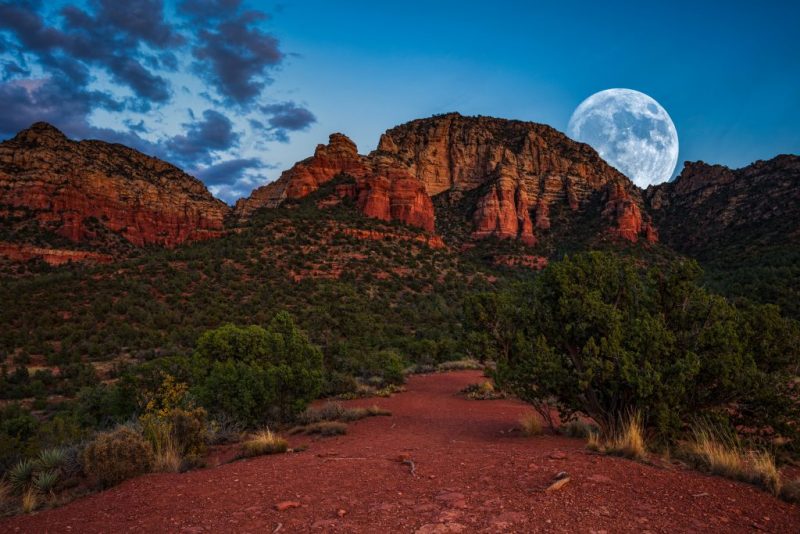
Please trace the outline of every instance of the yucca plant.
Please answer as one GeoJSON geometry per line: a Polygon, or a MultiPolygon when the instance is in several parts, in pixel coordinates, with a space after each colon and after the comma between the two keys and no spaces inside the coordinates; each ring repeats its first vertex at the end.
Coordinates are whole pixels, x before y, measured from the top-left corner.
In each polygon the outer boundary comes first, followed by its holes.
{"type": "Polygon", "coordinates": [[[66,451],[61,448],[52,448],[50,449],[46,449],[41,451],[36,462],[36,468],[40,471],[52,471],[61,469],[66,460],[66,451]]]}
{"type": "Polygon", "coordinates": [[[58,482],[59,474],[58,470],[50,470],[48,471],[44,471],[37,473],[33,480],[33,486],[39,491],[43,493],[52,492],[58,482]]]}
{"type": "Polygon", "coordinates": [[[14,490],[18,492],[21,492],[31,484],[35,469],[35,463],[29,459],[19,461],[9,472],[8,475],[9,482],[14,490]]]}

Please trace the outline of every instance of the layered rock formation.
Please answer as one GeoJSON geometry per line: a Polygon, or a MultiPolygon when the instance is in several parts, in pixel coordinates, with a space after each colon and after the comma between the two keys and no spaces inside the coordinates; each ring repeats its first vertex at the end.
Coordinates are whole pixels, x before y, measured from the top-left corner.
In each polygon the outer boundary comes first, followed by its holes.
{"type": "Polygon", "coordinates": [[[124,146],[97,141],[70,141],[58,130],[46,123],[37,123],[13,138],[0,144],[0,220],[11,221],[35,220],[40,226],[76,242],[93,240],[98,224],[137,246],[156,244],[170,247],[188,241],[220,236],[223,226],[223,218],[229,210],[226,205],[212,196],[201,182],[169,164],[124,146]]]}
{"type": "Polygon", "coordinates": [[[550,211],[554,205],[565,204],[574,212],[585,210],[593,199],[598,198],[607,205],[601,215],[606,217],[613,233],[628,241],[636,241],[642,237],[652,242],[658,238],[641,209],[642,201],[640,192],[627,178],[604,162],[595,151],[587,145],[575,142],[549,126],[533,123],[483,117],[467,117],[452,113],[410,122],[387,131],[381,138],[378,148],[371,156],[388,155],[407,166],[410,172],[423,184],[430,195],[485,189],[473,216],[473,237],[515,237],[529,244],[536,243],[536,230],[547,230],[551,228],[550,211]]]}
{"type": "Polygon", "coordinates": [[[797,243],[800,238],[800,156],[782,155],[767,161],[759,161],[736,171],[720,165],[709,165],[702,162],[687,163],[675,181],[649,187],[645,194],[649,211],[653,216],[663,241],[677,250],[689,253],[709,253],[721,243],[747,242],[749,247],[785,243],[797,243]]]}
{"type": "Polygon", "coordinates": [[[338,193],[356,198],[364,214],[386,220],[397,220],[433,231],[434,215],[430,197],[444,193],[459,195],[477,189],[481,195],[470,210],[471,237],[475,239],[489,237],[514,238],[530,245],[537,243],[537,232],[551,229],[550,209],[563,204],[576,213],[584,212],[592,204],[602,203],[605,208],[598,211],[610,233],[628,241],[657,240],[657,235],[641,208],[641,192],[623,175],[608,165],[587,145],[577,143],[546,125],[482,117],[465,117],[455,113],[413,121],[391,129],[382,135],[377,150],[366,156],[359,156],[353,143],[341,134],[332,134],[329,145],[320,145],[313,156],[283,173],[277,181],[254,191],[250,198],[238,201],[235,213],[244,218],[260,207],[276,207],[286,199],[302,198],[339,174],[355,177],[356,186],[349,190],[342,188],[338,193]]]}
{"type": "Polygon", "coordinates": [[[365,215],[387,221],[396,220],[432,232],[434,228],[434,213],[432,203],[423,186],[391,158],[380,157],[370,158],[359,155],[355,144],[344,135],[336,133],[330,136],[328,145],[319,145],[316,149],[314,156],[298,163],[283,173],[279,179],[255,190],[250,197],[236,202],[235,212],[240,218],[250,216],[256,209],[276,207],[288,199],[299,199],[315,191],[325,183],[340,175],[346,175],[355,179],[353,184],[345,184],[335,189],[338,196],[352,198],[365,215]]]}

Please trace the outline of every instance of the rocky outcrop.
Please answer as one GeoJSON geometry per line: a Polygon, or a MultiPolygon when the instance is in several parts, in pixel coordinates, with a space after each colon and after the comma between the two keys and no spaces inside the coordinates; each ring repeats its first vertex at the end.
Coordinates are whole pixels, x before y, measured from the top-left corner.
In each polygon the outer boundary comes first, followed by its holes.
{"type": "Polygon", "coordinates": [[[602,212],[612,233],[627,241],[636,241],[642,237],[650,241],[658,239],[641,207],[642,203],[640,192],[627,178],[604,162],[590,146],[573,141],[549,126],[533,123],[484,117],[466,117],[453,113],[425,119],[416,120],[389,130],[383,135],[373,157],[380,155],[393,157],[421,182],[430,195],[486,189],[477,203],[472,220],[474,238],[493,236],[504,238],[517,238],[528,244],[536,243],[536,231],[551,230],[550,214],[553,207],[562,204],[577,213],[587,209],[595,197],[606,197],[608,205],[602,212]]]}
{"type": "Polygon", "coordinates": [[[717,246],[748,242],[749,247],[787,243],[797,243],[800,238],[800,156],[782,155],[767,161],[759,161],[736,171],[720,165],[711,165],[701,162],[687,163],[675,181],[649,187],[645,193],[648,210],[652,214],[662,240],[677,250],[693,254],[712,255],[717,246]]]}
{"type": "Polygon", "coordinates": [[[36,259],[40,259],[52,266],[57,266],[72,262],[79,263],[109,263],[113,261],[113,256],[108,254],[79,250],[57,249],[38,247],[22,244],[0,242],[0,256],[16,262],[22,262],[36,259]]]}
{"type": "Polygon", "coordinates": [[[249,217],[256,209],[278,207],[284,200],[303,198],[338,176],[345,175],[353,179],[353,184],[342,184],[336,187],[335,193],[341,197],[350,197],[356,202],[359,209],[367,216],[387,221],[394,220],[432,232],[434,228],[434,214],[432,202],[422,185],[392,158],[380,157],[371,158],[359,155],[354,143],[344,135],[336,133],[330,136],[328,145],[317,146],[314,156],[298,163],[283,173],[279,179],[255,190],[250,197],[236,202],[235,214],[241,218],[249,217]]]}
{"type": "Polygon", "coordinates": [[[641,206],[641,193],[627,178],[604,162],[591,147],[571,140],[559,132],[545,125],[485,117],[466,117],[453,113],[414,121],[391,129],[382,135],[377,149],[367,156],[358,155],[355,145],[342,134],[333,134],[328,145],[318,145],[314,156],[295,165],[274,182],[254,191],[250,198],[239,201],[234,209],[241,218],[262,207],[276,207],[286,200],[304,197],[341,173],[354,177],[355,186],[338,186],[337,195],[353,197],[365,215],[386,220],[396,220],[431,231],[434,227],[434,214],[430,197],[444,193],[459,195],[472,191],[480,191],[480,196],[465,216],[464,224],[471,225],[470,236],[474,239],[492,237],[517,239],[531,246],[537,242],[537,233],[552,230],[551,212],[562,205],[576,214],[597,206],[605,198],[605,209],[597,209],[597,217],[603,217],[609,233],[627,241],[656,240],[657,236],[641,206]]]}
{"type": "Polygon", "coordinates": [[[13,138],[0,144],[0,220],[35,220],[42,227],[75,242],[92,241],[98,224],[137,246],[160,245],[171,247],[184,242],[220,236],[223,227],[223,218],[229,210],[226,205],[212,196],[201,182],[169,164],[124,146],[97,141],[70,141],[58,130],[46,123],[36,123],[13,138]]]}

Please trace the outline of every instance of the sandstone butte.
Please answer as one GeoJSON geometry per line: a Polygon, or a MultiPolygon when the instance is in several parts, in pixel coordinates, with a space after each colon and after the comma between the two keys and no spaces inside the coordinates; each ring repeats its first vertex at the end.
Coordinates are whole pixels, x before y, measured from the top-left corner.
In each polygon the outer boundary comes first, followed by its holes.
{"type": "Polygon", "coordinates": [[[230,209],[210,194],[202,182],[186,174],[174,166],[124,146],[97,141],[71,141],[55,128],[45,123],[36,123],[13,138],[0,144],[0,219],[13,220],[32,218],[62,236],[76,242],[94,238],[94,226],[87,223],[92,219],[136,246],[157,245],[172,247],[186,241],[206,239],[222,235],[223,219],[230,209]]]}
{"type": "Polygon", "coordinates": [[[359,155],[353,142],[341,134],[332,134],[328,145],[318,145],[314,156],[295,165],[274,182],[255,190],[250,197],[236,202],[235,213],[243,219],[260,207],[276,207],[285,200],[301,198],[339,175],[345,174],[355,178],[355,185],[338,187],[337,194],[354,198],[364,214],[384,220],[397,220],[430,232],[434,231],[435,215],[431,197],[445,193],[459,195],[475,190],[480,192],[471,219],[471,235],[475,240],[487,237],[514,238],[531,245],[536,243],[536,232],[550,229],[550,208],[558,203],[565,203],[575,213],[587,209],[592,201],[599,200],[603,207],[601,214],[610,233],[632,242],[642,239],[655,242],[659,236],[642,209],[642,193],[627,178],[607,164],[587,145],[574,142],[551,127],[533,123],[483,117],[467,117],[452,113],[414,121],[392,128],[383,134],[376,150],[366,156],[359,155]]]}

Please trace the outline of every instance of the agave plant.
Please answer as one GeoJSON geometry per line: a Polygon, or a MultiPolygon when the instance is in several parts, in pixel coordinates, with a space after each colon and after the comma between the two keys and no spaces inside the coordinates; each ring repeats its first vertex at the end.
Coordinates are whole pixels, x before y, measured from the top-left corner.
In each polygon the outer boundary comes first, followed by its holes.
{"type": "Polygon", "coordinates": [[[53,448],[47,449],[41,451],[36,463],[37,470],[42,471],[51,471],[61,469],[65,462],[66,458],[66,451],[61,448],[53,448]]]}
{"type": "Polygon", "coordinates": [[[35,471],[35,464],[32,460],[27,459],[19,461],[9,472],[8,475],[9,482],[14,490],[20,492],[30,485],[35,471]]]}
{"type": "Polygon", "coordinates": [[[59,474],[57,470],[41,471],[34,477],[33,482],[34,487],[39,491],[43,493],[51,492],[57,483],[58,482],[59,474]]]}

